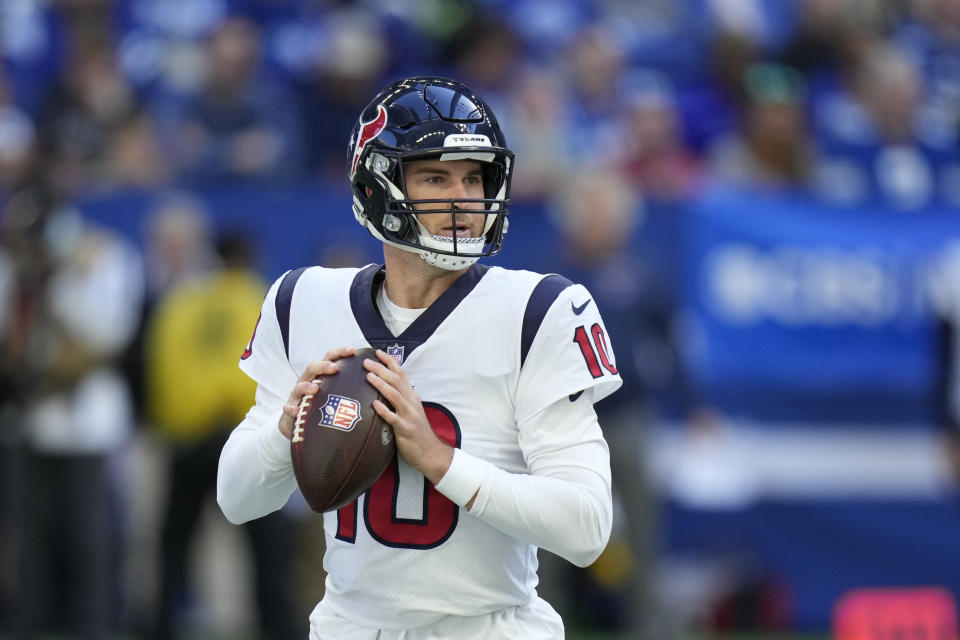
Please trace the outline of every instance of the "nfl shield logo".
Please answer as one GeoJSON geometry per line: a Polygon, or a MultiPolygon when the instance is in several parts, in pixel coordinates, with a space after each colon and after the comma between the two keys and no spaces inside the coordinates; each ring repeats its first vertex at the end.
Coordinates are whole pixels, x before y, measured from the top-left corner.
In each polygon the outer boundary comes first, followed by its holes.
{"type": "Polygon", "coordinates": [[[354,399],[334,394],[328,394],[327,400],[322,409],[322,417],[319,425],[342,430],[348,431],[353,429],[360,419],[360,404],[354,399]]]}
{"type": "Polygon", "coordinates": [[[395,343],[393,346],[387,347],[386,351],[387,355],[391,357],[396,361],[398,365],[402,365],[404,358],[404,347],[399,345],[395,343]]]}

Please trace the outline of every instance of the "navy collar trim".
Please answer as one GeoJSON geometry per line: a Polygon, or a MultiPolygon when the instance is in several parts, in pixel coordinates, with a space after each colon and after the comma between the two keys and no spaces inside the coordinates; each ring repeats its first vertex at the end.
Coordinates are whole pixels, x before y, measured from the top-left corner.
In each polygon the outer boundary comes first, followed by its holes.
{"type": "Polygon", "coordinates": [[[486,265],[474,264],[448,289],[432,304],[399,336],[394,336],[386,326],[376,306],[376,296],[385,278],[385,265],[371,265],[359,271],[354,278],[350,288],[350,301],[352,310],[357,323],[370,346],[385,351],[391,346],[398,345],[404,349],[403,358],[407,358],[416,348],[428,340],[439,326],[477,285],[489,269],[486,265]]]}

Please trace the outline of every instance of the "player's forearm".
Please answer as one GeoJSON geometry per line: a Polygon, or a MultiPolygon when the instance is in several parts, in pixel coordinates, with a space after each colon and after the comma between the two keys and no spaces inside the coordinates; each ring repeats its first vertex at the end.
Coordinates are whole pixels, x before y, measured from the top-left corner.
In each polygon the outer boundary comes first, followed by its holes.
{"type": "Polygon", "coordinates": [[[612,520],[612,508],[609,480],[590,466],[598,460],[606,460],[607,452],[602,443],[587,443],[577,453],[591,463],[582,465],[576,464],[551,469],[548,475],[513,474],[458,450],[455,455],[451,471],[437,486],[440,491],[462,506],[469,506],[469,513],[517,539],[550,551],[579,566],[590,565],[602,551],[609,538],[612,520]],[[471,489],[476,484],[480,489],[471,489]]]}
{"type": "Polygon", "coordinates": [[[217,481],[217,501],[227,519],[235,525],[261,517],[282,507],[296,487],[296,481],[291,468],[289,442],[277,428],[280,410],[266,411],[256,406],[234,431],[221,452],[217,481]]]}
{"type": "Polygon", "coordinates": [[[612,522],[612,508],[609,486],[591,470],[583,468],[558,471],[554,477],[510,474],[494,467],[491,473],[490,481],[481,486],[470,512],[503,531],[554,553],[579,566],[588,566],[601,554],[609,539],[612,522]]]}

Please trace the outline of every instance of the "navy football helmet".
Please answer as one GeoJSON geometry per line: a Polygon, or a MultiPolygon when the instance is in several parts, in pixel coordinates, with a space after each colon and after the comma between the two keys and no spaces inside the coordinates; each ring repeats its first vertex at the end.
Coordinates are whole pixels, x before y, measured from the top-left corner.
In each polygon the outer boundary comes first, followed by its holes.
{"type": "Polygon", "coordinates": [[[497,120],[487,104],[462,83],[440,77],[411,77],[391,84],[379,93],[363,111],[351,135],[349,147],[349,173],[353,194],[353,211],[356,219],[375,237],[389,244],[418,254],[431,265],[453,270],[465,268],[481,257],[499,253],[506,230],[513,155],[507,147],[497,120]],[[429,159],[480,161],[483,175],[484,198],[457,200],[412,200],[407,197],[403,170],[406,162],[429,159]],[[480,210],[469,209],[473,213],[487,213],[482,237],[473,239],[431,235],[417,218],[417,214],[443,214],[454,216],[464,203],[479,204],[480,210]]]}

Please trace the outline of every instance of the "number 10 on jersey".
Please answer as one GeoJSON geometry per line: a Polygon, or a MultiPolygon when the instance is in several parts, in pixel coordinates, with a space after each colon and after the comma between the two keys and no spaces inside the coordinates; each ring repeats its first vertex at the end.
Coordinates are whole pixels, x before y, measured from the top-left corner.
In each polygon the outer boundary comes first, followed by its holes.
{"type": "Polygon", "coordinates": [[[610,373],[616,375],[618,371],[609,358],[605,334],[599,323],[594,323],[588,333],[584,325],[576,327],[573,340],[579,346],[587,366],[593,378],[598,378],[605,374],[604,369],[610,373]]]}
{"type": "MultiPolygon", "coordinates": [[[[440,545],[450,537],[457,526],[459,507],[440,493],[427,479],[423,478],[423,495],[422,518],[399,518],[397,511],[397,499],[400,487],[400,468],[396,457],[377,481],[364,495],[363,521],[371,536],[380,543],[395,548],[430,549],[440,545]]],[[[461,434],[458,422],[449,410],[437,403],[423,402],[424,411],[434,431],[441,440],[458,449],[461,444],[461,434]]],[[[349,543],[355,543],[358,523],[357,500],[337,511],[338,523],[336,538],[349,543]]]]}

